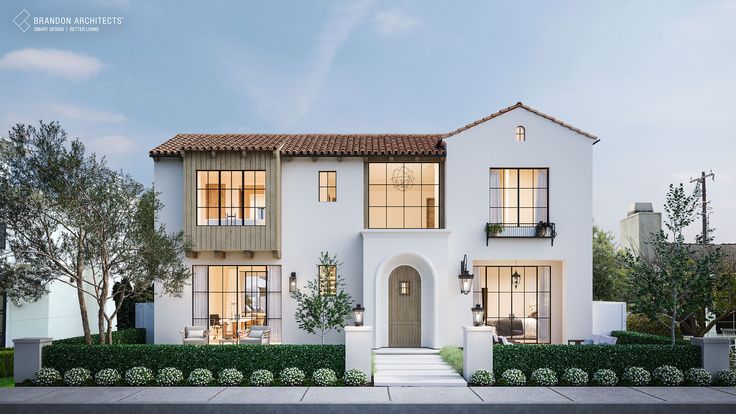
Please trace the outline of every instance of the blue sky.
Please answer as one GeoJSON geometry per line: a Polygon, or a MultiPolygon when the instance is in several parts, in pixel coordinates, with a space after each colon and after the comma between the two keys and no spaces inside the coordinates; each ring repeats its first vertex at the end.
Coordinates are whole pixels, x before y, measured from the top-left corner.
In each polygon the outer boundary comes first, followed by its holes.
{"type": "Polygon", "coordinates": [[[43,1],[8,1],[2,2],[0,25],[0,130],[3,136],[13,123],[59,120],[71,136],[81,138],[89,148],[107,157],[112,166],[126,170],[142,182],[151,183],[153,163],[146,155],[151,147],[180,132],[446,132],[520,101],[601,137],[602,141],[594,147],[594,217],[600,226],[615,233],[630,201],[653,201],[660,211],[667,184],[686,181],[704,169],[716,172],[716,181],[708,184],[718,242],[736,242],[736,207],[734,203],[736,134],[736,1],[474,1],[452,2],[408,1],[139,1],[135,0],[43,1]],[[122,24],[91,33],[43,33],[19,30],[11,20],[24,8],[33,16],[122,16],[122,24]]]}

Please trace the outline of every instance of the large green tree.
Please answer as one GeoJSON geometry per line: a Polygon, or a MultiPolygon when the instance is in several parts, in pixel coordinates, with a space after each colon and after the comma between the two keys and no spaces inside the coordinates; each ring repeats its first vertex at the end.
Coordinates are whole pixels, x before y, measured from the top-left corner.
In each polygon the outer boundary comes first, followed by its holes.
{"type": "Polygon", "coordinates": [[[154,217],[161,205],[152,189],[147,189],[126,174],[109,169],[104,159],[86,154],[84,145],[78,140],[69,141],[65,132],[57,122],[41,123],[38,127],[18,125],[10,131],[9,141],[0,153],[0,194],[0,219],[8,228],[8,250],[0,255],[0,286],[13,299],[35,300],[47,292],[48,285],[52,282],[66,284],[76,289],[83,330],[87,344],[92,342],[89,320],[88,299],[96,306],[100,343],[110,343],[112,322],[125,299],[137,291],[123,288],[116,293],[121,300],[110,311],[108,304],[112,301],[111,288],[116,281],[127,280],[134,286],[146,286],[159,281],[169,293],[177,293],[188,276],[188,269],[183,266],[182,257],[187,244],[182,233],[168,233],[164,227],[156,225],[154,217]]]}
{"type": "Polygon", "coordinates": [[[614,238],[612,234],[601,229],[593,225],[593,299],[604,301],[626,301],[626,295],[625,293],[626,285],[625,253],[614,244],[614,238]]]}

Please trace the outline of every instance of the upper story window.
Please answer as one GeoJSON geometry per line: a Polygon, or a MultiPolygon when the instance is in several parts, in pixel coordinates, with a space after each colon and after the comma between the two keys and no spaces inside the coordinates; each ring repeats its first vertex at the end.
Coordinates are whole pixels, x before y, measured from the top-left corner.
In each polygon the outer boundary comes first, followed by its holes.
{"type": "Polygon", "coordinates": [[[319,202],[336,202],[336,171],[319,171],[319,202]]]}
{"type": "Polygon", "coordinates": [[[522,126],[518,126],[517,125],[515,134],[516,140],[517,142],[521,142],[525,141],[525,128],[522,126]]]}
{"type": "Polygon", "coordinates": [[[337,265],[318,265],[319,275],[319,288],[321,296],[336,296],[337,280],[337,265]]]}
{"type": "Polygon", "coordinates": [[[440,196],[440,163],[432,162],[419,162],[415,163],[368,163],[368,228],[439,228],[441,203],[440,196]]]}
{"type": "Polygon", "coordinates": [[[541,221],[548,222],[548,205],[549,201],[548,186],[548,168],[542,168],[535,169],[529,168],[515,168],[499,169],[491,168],[490,173],[490,223],[495,223],[507,226],[532,226],[541,221]]]}
{"type": "Polygon", "coordinates": [[[206,225],[237,226],[248,225],[265,225],[266,195],[266,172],[259,170],[245,170],[241,171],[197,171],[197,225],[206,225]]]}

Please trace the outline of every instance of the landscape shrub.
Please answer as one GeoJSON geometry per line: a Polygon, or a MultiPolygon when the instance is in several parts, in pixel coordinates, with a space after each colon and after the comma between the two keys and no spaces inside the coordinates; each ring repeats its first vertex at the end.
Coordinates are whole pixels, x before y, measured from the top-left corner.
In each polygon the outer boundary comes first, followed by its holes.
{"type": "MultiPolygon", "coordinates": [[[[125,329],[117,331],[113,331],[112,334],[113,344],[146,344],[146,330],[143,328],[133,328],[131,329],[125,329]]],[[[73,345],[85,345],[84,335],[78,337],[74,337],[56,340],[52,341],[54,345],[60,344],[73,345]]],[[[99,344],[99,334],[93,334],[92,339],[93,345],[99,344]]]]}
{"type": "Polygon", "coordinates": [[[712,381],[712,377],[709,372],[702,368],[690,368],[684,373],[685,384],[693,386],[708,386],[712,381]]]}
{"type": "Polygon", "coordinates": [[[207,386],[211,384],[214,380],[213,374],[209,369],[201,368],[197,368],[190,372],[188,377],[188,381],[189,385],[194,386],[207,386]]]}
{"type": "MultiPolygon", "coordinates": [[[[658,321],[649,319],[647,316],[640,314],[635,314],[631,313],[627,315],[627,323],[626,325],[628,330],[642,333],[646,333],[670,338],[671,334],[669,327],[665,326],[658,321]]],[[[679,325],[676,328],[676,338],[683,338],[679,325]]]]}
{"type": "Polygon", "coordinates": [[[61,375],[57,369],[51,368],[41,368],[35,375],[33,381],[35,385],[43,386],[47,386],[56,385],[61,383],[62,379],[61,375]]]}
{"type": "Polygon", "coordinates": [[[613,386],[617,385],[618,381],[616,374],[612,370],[608,369],[601,369],[596,371],[593,375],[591,382],[593,385],[600,386],[613,386]]]}
{"type": "Polygon", "coordinates": [[[274,380],[273,373],[267,370],[256,370],[251,374],[250,381],[251,386],[268,386],[272,384],[274,380]]]}
{"type": "Polygon", "coordinates": [[[664,365],[655,369],[652,374],[653,381],[655,385],[670,386],[678,386],[683,382],[684,378],[683,374],[681,370],[673,366],[669,365],[664,365]]]}
{"type": "Polygon", "coordinates": [[[344,378],[344,382],[346,386],[361,386],[365,385],[368,381],[367,376],[362,370],[358,369],[351,369],[346,372],[344,378]]]}
{"type": "Polygon", "coordinates": [[[526,385],[526,377],[522,371],[517,369],[506,369],[499,380],[499,385],[514,386],[522,386],[526,385]]]}
{"type": "Polygon", "coordinates": [[[574,346],[566,345],[517,344],[512,346],[495,345],[493,349],[494,369],[498,372],[503,372],[508,369],[516,368],[529,375],[537,368],[549,368],[557,372],[562,372],[569,367],[577,367],[591,374],[600,369],[612,369],[618,376],[627,368],[631,366],[639,366],[651,372],[656,368],[663,365],[672,365],[682,370],[701,366],[700,348],[688,345],[578,345],[574,346]]]}
{"type": "Polygon", "coordinates": [[[140,366],[134,366],[126,371],[125,376],[125,381],[128,385],[135,386],[142,386],[149,385],[154,379],[152,370],[146,367],[140,366]]]}
{"type": "Polygon", "coordinates": [[[266,369],[272,372],[279,372],[289,367],[297,367],[310,377],[318,368],[329,368],[336,372],[345,372],[345,345],[235,345],[231,346],[157,345],[117,345],[97,346],[54,344],[43,348],[43,366],[63,371],[76,367],[83,367],[95,372],[105,368],[113,368],[122,373],[137,365],[143,364],[150,369],[157,371],[171,366],[182,371],[186,378],[194,369],[204,367],[216,373],[229,368],[237,369],[247,377],[256,369],[266,369]]]}
{"type": "Polygon", "coordinates": [[[236,369],[232,368],[228,368],[221,371],[218,376],[218,383],[223,386],[236,386],[242,384],[244,376],[241,372],[236,369]]]}
{"type": "Polygon", "coordinates": [[[92,380],[91,376],[90,371],[84,368],[73,368],[64,372],[64,383],[68,386],[77,386],[88,385],[92,380]]]}
{"type": "Polygon", "coordinates": [[[494,376],[492,372],[488,370],[481,369],[472,374],[470,381],[471,384],[479,386],[490,386],[494,384],[495,380],[494,376]]]}
{"type": "Polygon", "coordinates": [[[167,367],[160,370],[156,376],[156,381],[157,385],[162,386],[174,386],[181,385],[184,381],[184,377],[182,371],[176,368],[171,367],[167,367]]]}
{"type": "Polygon", "coordinates": [[[730,386],[728,387],[736,386],[736,370],[730,369],[732,370],[722,371],[717,373],[714,381],[716,385],[723,386],[730,386]]]}
{"type": "Polygon", "coordinates": [[[289,386],[295,386],[302,385],[304,382],[306,377],[304,372],[300,369],[296,367],[290,367],[282,370],[280,374],[280,380],[282,385],[289,386]]]}
{"type": "Polygon", "coordinates": [[[322,368],[315,371],[313,375],[312,379],[315,385],[322,386],[329,386],[334,385],[337,381],[337,377],[335,373],[332,369],[326,368],[322,368]]]}
{"type": "Polygon", "coordinates": [[[14,352],[13,349],[0,349],[0,378],[8,377],[12,377],[13,375],[14,352]]]}
{"type": "Polygon", "coordinates": [[[628,386],[645,386],[649,384],[651,380],[651,376],[649,372],[643,368],[639,367],[630,367],[625,369],[621,376],[621,384],[628,386]]]}
{"type": "Polygon", "coordinates": [[[548,368],[540,368],[533,371],[530,378],[530,384],[538,386],[553,386],[557,385],[558,381],[557,374],[552,370],[548,368]]]}
{"type": "MultiPolygon", "coordinates": [[[[665,336],[633,331],[612,331],[611,336],[616,337],[617,341],[616,345],[652,344],[667,345],[671,345],[671,336],[665,336]]],[[[676,344],[681,345],[687,345],[690,343],[681,339],[676,339],[676,344]]]]}
{"type": "Polygon", "coordinates": [[[589,378],[588,373],[578,368],[569,368],[564,370],[561,379],[561,384],[568,386],[582,386],[587,385],[589,378]]]}
{"type": "Polygon", "coordinates": [[[108,368],[107,369],[103,369],[97,372],[94,378],[95,380],[95,384],[99,386],[111,386],[119,384],[121,382],[122,378],[120,374],[117,370],[108,368]]]}

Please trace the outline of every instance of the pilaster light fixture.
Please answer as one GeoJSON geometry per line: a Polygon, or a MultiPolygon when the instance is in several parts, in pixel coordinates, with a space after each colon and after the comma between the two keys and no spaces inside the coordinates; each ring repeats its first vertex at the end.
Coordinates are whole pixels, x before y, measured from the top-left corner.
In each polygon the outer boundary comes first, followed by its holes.
{"type": "Polygon", "coordinates": [[[473,325],[476,326],[481,326],[483,325],[484,313],[484,308],[479,304],[477,304],[472,308],[471,309],[473,317],[473,325]]]}
{"type": "Polygon", "coordinates": [[[460,282],[460,289],[462,294],[466,295],[470,293],[472,286],[472,282],[474,275],[468,272],[467,265],[467,255],[464,255],[464,259],[461,262],[461,272],[458,277],[460,282]]]}
{"type": "Polygon", "coordinates": [[[293,293],[297,291],[297,279],[296,272],[291,272],[291,274],[289,278],[289,292],[293,293]]]}
{"type": "Polygon", "coordinates": [[[364,314],[365,308],[359,304],[358,303],[356,307],[352,309],[354,317],[354,325],[357,326],[363,326],[364,320],[364,314]]]}

